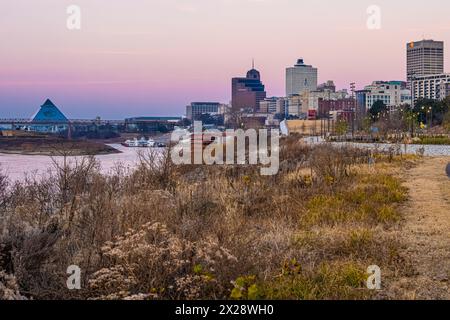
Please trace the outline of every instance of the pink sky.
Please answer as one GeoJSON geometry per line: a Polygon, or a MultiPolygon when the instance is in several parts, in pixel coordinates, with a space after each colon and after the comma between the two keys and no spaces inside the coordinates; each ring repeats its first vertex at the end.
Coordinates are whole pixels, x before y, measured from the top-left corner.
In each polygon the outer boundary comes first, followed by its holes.
{"type": "Polygon", "coordinates": [[[71,118],[91,118],[97,116],[110,119],[142,115],[182,115],[186,104],[192,101],[212,101],[229,102],[231,77],[245,75],[254,57],[269,96],[284,95],[284,70],[302,56],[306,63],[319,67],[319,81],[334,80],[340,88],[348,87],[348,83],[354,81],[360,88],[374,80],[403,80],[405,76],[405,45],[407,41],[429,38],[446,42],[446,66],[450,66],[450,4],[449,0],[407,1],[370,0],[316,1],[283,0],[110,0],[1,0],[0,7],[0,117],[28,117],[49,97],[71,118]],[[82,12],[82,28],[78,31],[69,31],[66,27],[66,7],[72,4],[80,5],[82,12]],[[382,30],[370,30],[366,28],[367,6],[378,4],[382,11],[382,30]]]}

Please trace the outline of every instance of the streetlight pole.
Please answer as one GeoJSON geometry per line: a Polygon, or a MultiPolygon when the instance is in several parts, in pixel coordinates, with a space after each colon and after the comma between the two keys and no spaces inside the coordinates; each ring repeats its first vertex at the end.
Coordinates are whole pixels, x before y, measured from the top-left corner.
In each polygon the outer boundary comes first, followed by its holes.
{"type": "Polygon", "coordinates": [[[433,111],[432,107],[429,107],[430,119],[430,126],[429,124],[430,129],[432,128],[433,124],[433,111]]]}

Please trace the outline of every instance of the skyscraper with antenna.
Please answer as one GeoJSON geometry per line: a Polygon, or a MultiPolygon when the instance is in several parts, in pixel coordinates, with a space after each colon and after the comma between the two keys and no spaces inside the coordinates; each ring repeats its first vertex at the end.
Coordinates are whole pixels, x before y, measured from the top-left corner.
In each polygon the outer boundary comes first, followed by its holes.
{"type": "Polygon", "coordinates": [[[252,69],[247,72],[246,77],[237,77],[232,79],[232,109],[235,111],[256,112],[259,111],[259,106],[260,102],[266,98],[265,86],[261,81],[261,76],[259,71],[255,69],[255,62],[252,58],[252,69]]]}

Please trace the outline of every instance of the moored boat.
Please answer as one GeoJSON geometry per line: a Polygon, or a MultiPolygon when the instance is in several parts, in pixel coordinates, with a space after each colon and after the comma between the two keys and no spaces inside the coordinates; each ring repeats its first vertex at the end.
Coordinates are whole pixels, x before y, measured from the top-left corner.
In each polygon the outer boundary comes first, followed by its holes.
{"type": "Polygon", "coordinates": [[[158,145],[156,143],[153,139],[150,139],[148,140],[143,137],[140,139],[135,138],[132,140],[126,140],[122,145],[126,147],[131,147],[148,148],[152,148],[158,145]]]}

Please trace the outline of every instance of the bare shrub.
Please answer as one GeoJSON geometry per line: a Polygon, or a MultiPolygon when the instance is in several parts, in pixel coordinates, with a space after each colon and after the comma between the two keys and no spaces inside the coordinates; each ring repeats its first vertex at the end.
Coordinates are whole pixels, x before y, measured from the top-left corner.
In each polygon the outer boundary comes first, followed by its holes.
{"type": "Polygon", "coordinates": [[[26,298],[20,294],[18,285],[16,279],[13,275],[9,275],[4,272],[5,271],[0,271],[0,300],[26,300],[26,298]]]}
{"type": "Polygon", "coordinates": [[[314,148],[309,158],[309,163],[315,175],[315,178],[322,182],[330,184],[341,180],[350,175],[351,166],[357,164],[366,162],[369,156],[369,152],[354,148],[344,147],[341,148],[337,147],[334,148],[327,145],[321,145],[314,148]]]}
{"type": "Polygon", "coordinates": [[[222,266],[236,262],[236,258],[231,255],[228,250],[219,246],[214,241],[205,241],[194,243],[180,239],[160,223],[148,223],[138,231],[131,231],[113,242],[106,243],[102,250],[104,261],[104,267],[93,274],[92,278],[89,282],[91,293],[94,298],[105,299],[119,299],[132,296],[149,294],[149,297],[157,299],[169,298],[174,299],[197,299],[201,297],[217,298],[222,297],[231,278],[223,278],[226,273],[220,273],[222,266]]]}

